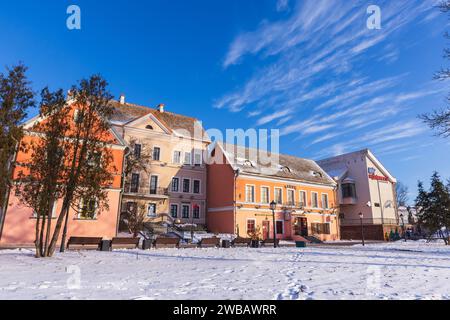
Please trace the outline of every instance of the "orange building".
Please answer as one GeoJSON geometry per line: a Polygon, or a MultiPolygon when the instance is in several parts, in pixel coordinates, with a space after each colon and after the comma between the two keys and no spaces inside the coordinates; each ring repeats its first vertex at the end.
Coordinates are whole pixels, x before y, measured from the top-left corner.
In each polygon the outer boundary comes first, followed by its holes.
{"type": "MultiPolygon", "coordinates": [[[[113,160],[111,166],[111,171],[113,175],[113,180],[111,185],[107,187],[109,206],[109,210],[102,210],[96,209],[96,205],[88,204],[81,201],[80,208],[76,211],[72,209],[69,212],[69,218],[67,238],[71,236],[98,237],[112,238],[117,235],[119,211],[122,191],[121,185],[121,181],[124,159],[124,153],[126,148],[125,143],[120,136],[111,128],[106,137],[101,137],[102,141],[113,141],[106,147],[110,149],[113,160]]],[[[35,240],[35,231],[36,215],[32,209],[21,204],[13,187],[9,196],[8,206],[0,221],[0,246],[32,246],[35,240]]],[[[22,142],[30,142],[39,138],[39,134],[36,130],[36,124],[46,120],[37,116],[26,123],[24,126],[25,135],[22,142]]],[[[16,179],[20,170],[27,171],[18,164],[22,163],[26,163],[31,157],[31,153],[26,151],[19,151],[16,157],[16,162],[18,165],[14,168],[13,174],[16,179]]],[[[52,229],[54,229],[58,215],[62,206],[62,198],[55,202],[53,209],[54,215],[52,225],[52,229]]],[[[70,117],[75,121],[77,110],[76,105],[70,104],[71,110],[70,117]]]]}
{"type": "Polygon", "coordinates": [[[313,161],[285,155],[270,156],[274,161],[268,164],[266,160],[261,161],[261,152],[254,149],[250,149],[237,146],[216,143],[212,148],[208,168],[208,202],[207,225],[210,232],[235,234],[241,237],[248,237],[252,232],[259,231],[261,239],[273,239],[273,216],[269,205],[274,200],[277,204],[275,212],[277,238],[283,240],[316,240],[339,240],[338,229],[338,216],[336,198],[336,183],[313,161]]]}

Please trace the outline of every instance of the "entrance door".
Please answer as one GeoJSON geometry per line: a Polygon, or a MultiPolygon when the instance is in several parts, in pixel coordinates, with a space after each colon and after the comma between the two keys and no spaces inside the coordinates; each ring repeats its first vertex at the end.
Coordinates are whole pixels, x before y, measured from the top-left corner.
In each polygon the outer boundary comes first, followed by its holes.
{"type": "Polygon", "coordinates": [[[271,239],[270,238],[270,222],[268,221],[263,221],[263,227],[262,234],[263,240],[271,239]]]}
{"type": "Polygon", "coordinates": [[[295,234],[300,236],[304,237],[308,236],[308,227],[307,218],[298,218],[296,219],[295,230],[295,234]]]}

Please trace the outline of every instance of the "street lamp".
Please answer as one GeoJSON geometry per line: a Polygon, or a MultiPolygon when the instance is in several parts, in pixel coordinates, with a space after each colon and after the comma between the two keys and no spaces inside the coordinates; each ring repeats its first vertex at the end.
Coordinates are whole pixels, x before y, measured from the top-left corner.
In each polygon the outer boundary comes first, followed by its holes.
{"type": "Polygon", "coordinates": [[[277,203],[274,201],[273,200],[270,204],[270,209],[272,210],[273,222],[273,232],[274,244],[274,248],[277,248],[276,239],[276,229],[275,214],[275,210],[277,206],[277,203]]]}
{"type": "Polygon", "coordinates": [[[400,216],[402,223],[402,230],[405,242],[407,242],[406,234],[405,229],[404,216],[402,212],[400,215],[400,216]]]}
{"type": "Polygon", "coordinates": [[[361,233],[362,241],[362,245],[365,246],[364,232],[363,221],[363,217],[364,217],[362,212],[360,213],[359,214],[361,226],[361,233]]]}

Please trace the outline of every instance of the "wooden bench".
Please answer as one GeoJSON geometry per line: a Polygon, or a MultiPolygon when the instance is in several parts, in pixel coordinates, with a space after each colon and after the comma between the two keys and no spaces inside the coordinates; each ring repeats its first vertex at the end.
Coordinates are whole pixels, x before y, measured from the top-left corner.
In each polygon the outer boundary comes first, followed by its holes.
{"type": "Polygon", "coordinates": [[[67,245],[67,249],[70,250],[100,250],[102,239],[101,237],[71,237],[68,241],[67,245]]]}
{"type": "Polygon", "coordinates": [[[111,244],[111,248],[112,250],[117,249],[137,249],[139,245],[140,239],[141,238],[130,238],[120,237],[116,237],[112,239],[111,244]]]}
{"type": "Polygon", "coordinates": [[[179,246],[180,240],[179,238],[163,237],[159,237],[154,241],[154,245],[155,249],[164,248],[178,248],[179,246]]]}
{"type": "MultiPolygon", "coordinates": [[[[261,246],[263,247],[268,246],[272,246],[272,248],[274,244],[274,240],[272,239],[266,239],[261,242],[261,246]]],[[[279,247],[279,242],[280,242],[278,238],[276,241],[277,247],[279,247]]]]}
{"type": "Polygon", "coordinates": [[[220,243],[221,239],[216,237],[212,238],[203,238],[199,243],[199,247],[202,248],[220,247],[220,243]]]}
{"type": "Polygon", "coordinates": [[[249,238],[245,238],[239,237],[235,239],[231,243],[233,247],[249,247],[251,243],[251,239],[249,238]]]}

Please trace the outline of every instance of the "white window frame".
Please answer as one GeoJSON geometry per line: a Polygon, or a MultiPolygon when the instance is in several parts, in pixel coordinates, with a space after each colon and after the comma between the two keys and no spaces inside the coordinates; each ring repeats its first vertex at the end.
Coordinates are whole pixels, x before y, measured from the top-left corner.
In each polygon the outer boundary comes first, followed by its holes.
{"type": "Polygon", "coordinates": [[[171,203],[169,207],[170,208],[170,212],[169,213],[172,218],[177,219],[179,218],[178,213],[179,215],[180,210],[179,212],[180,205],[178,204],[171,203]],[[177,208],[177,217],[173,217],[172,214],[172,206],[176,206],[177,208]]]}
{"type": "Polygon", "coordinates": [[[181,181],[182,181],[180,193],[181,191],[181,193],[190,194],[192,190],[192,183],[191,178],[187,178],[183,177],[181,181]],[[186,193],[184,190],[184,182],[185,180],[189,180],[189,189],[186,193]]]}
{"type": "Polygon", "coordinates": [[[162,149],[159,145],[155,145],[153,146],[152,155],[152,160],[155,161],[161,161],[162,157],[162,149]],[[159,148],[159,159],[157,160],[153,159],[154,151],[155,148],[159,148]]]}
{"type": "Polygon", "coordinates": [[[248,223],[249,221],[253,221],[254,222],[254,226],[255,230],[257,230],[257,226],[256,219],[252,218],[247,218],[246,221],[246,232],[248,235],[249,231],[248,228],[248,223]]]}
{"type": "Polygon", "coordinates": [[[157,203],[153,202],[149,202],[148,204],[147,202],[147,217],[153,218],[157,217],[157,207],[158,207],[157,203]],[[155,211],[153,215],[150,215],[150,211],[149,210],[151,205],[154,205],[155,211]]]}
{"type": "Polygon", "coordinates": [[[291,192],[293,196],[292,203],[293,204],[295,205],[296,197],[296,190],[291,188],[288,188],[286,192],[287,194],[287,200],[286,200],[289,205],[291,205],[291,203],[289,203],[289,192],[291,192]]]}
{"type": "MultiPolygon", "coordinates": [[[[56,218],[56,216],[58,200],[55,200],[52,208],[52,219],[56,218]]],[[[37,218],[37,213],[33,210],[32,218],[33,216],[33,218],[37,218]]]]}
{"type": "Polygon", "coordinates": [[[264,204],[270,204],[270,187],[268,186],[261,186],[260,189],[260,202],[264,204]],[[263,190],[266,189],[267,191],[267,202],[263,202],[263,190]]]}
{"type": "Polygon", "coordinates": [[[276,204],[283,204],[283,188],[279,187],[274,187],[274,201],[278,203],[276,204]],[[280,203],[277,202],[278,198],[277,200],[276,190],[281,190],[281,198],[280,203]]]}
{"type": "Polygon", "coordinates": [[[189,204],[181,204],[181,219],[190,219],[191,217],[191,205],[189,204]],[[187,218],[183,216],[184,208],[185,207],[189,208],[188,209],[188,216],[187,218]]]}
{"type": "Polygon", "coordinates": [[[79,220],[83,220],[90,221],[97,220],[98,210],[98,199],[95,199],[95,208],[94,217],[89,219],[85,218],[84,218],[81,216],[82,212],[82,208],[84,205],[84,200],[86,199],[81,199],[80,203],[79,204],[78,212],[77,217],[79,220]]]}
{"type": "Polygon", "coordinates": [[[198,195],[202,194],[202,184],[201,179],[192,179],[192,194],[196,194],[198,195]],[[194,189],[195,181],[198,181],[199,183],[199,192],[197,193],[194,192],[195,188],[194,189]]]}
{"type": "Polygon", "coordinates": [[[328,193],[321,193],[321,204],[322,209],[330,209],[329,204],[329,197],[328,193]],[[324,196],[326,196],[327,202],[327,206],[324,206],[323,199],[324,196]]]}
{"type": "Polygon", "coordinates": [[[191,166],[192,164],[192,153],[190,152],[184,152],[183,156],[183,160],[182,164],[184,165],[191,166]],[[189,155],[189,160],[190,161],[186,162],[186,156],[189,155]]]}
{"type": "Polygon", "coordinates": [[[311,207],[315,209],[319,209],[319,193],[317,192],[313,192],[315,191],[311,192],[311,207]],[[314,196],[312,195],[316,194],[317,196],[317,204],[315,207],[314,202],[314,196]]]}
{"type": "Polygon", "coordinates": [[[195,151],[194,149],[193,161],[193,165],[196,166],[201,166],[203,163],[203,154],[202,150],[200,150],[196,149],[195,151]],[[200,158],[200,160],[198,164],[196,161],[196,156],[199,156],[200,158]]]}
{"type": "Polygon", "coordinates": [[[151,181],[152,177],[157,177],[156,194],[158,193],[158,190],[160,182],[160,178],[159,174],[150,174],[149,179],[148,186],[149,184],[149,192],[150,194],[151,186],[151,181]]]}
{"type": "Polygon", "coordinates": [[[306,195],[305,196],[304,198],[305,202],[303,204],[304,207],[307,207],[308,205],[308,192],[305,190],[300,190],[299,193],[299,198],[300,196],[299,203],[301,203],[303,199],[302,198],[302,194],[306,195]]]}
{"type": "Polygon", "coordinates": [[[250,203],[256,203],[256,186],[253,184],[246,184],[245,187],[245,202],[250,203]],[[252,187],[253,189],[253,201],[249,201],[249,199],[247,199],[247,187],[252,187]]]}
{"type": "Polygon", "coordinates": [[[172,177],[170,188],[170,192],[179,193],[180,191],[180,179],[181,181],[180,177],[179,177],[175,176],[177,177],[172,177]],[[173,190],[173,181],[174,179],[178,179],[178,187],[176,191],[173,190]]]}
{"type": "Polygon", "coordinates": [[[174,150],[173,151],[172,158],[172,162],[175,164],[181,164],[183,154],[182,151],[174,150]],[[175,153],[179,153],[179,156],[178,163],[175,158],[175,153]]]}

